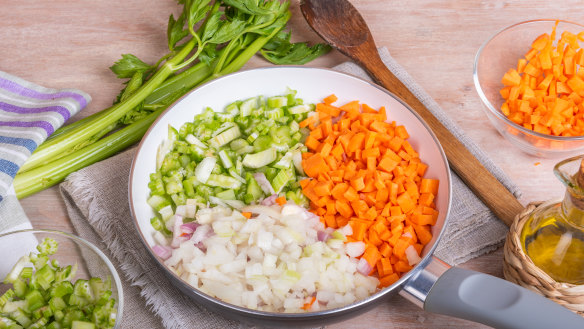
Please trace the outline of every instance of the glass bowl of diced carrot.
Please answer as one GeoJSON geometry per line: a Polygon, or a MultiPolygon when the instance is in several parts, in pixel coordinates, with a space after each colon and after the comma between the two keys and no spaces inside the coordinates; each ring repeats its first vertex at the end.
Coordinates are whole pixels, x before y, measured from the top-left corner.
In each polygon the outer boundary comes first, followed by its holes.
{"type": "Polygon", "coordinates": [[[475,86],[484,106],[485,113],[496,129],[512,144],[529,154],[541,157],[563,157],[584,152],[584,47],[584,25],[560,20],[542,19],[522,22],[507,27],[496,33],[483,44],[476,55],[473,74],[475,86]]]}

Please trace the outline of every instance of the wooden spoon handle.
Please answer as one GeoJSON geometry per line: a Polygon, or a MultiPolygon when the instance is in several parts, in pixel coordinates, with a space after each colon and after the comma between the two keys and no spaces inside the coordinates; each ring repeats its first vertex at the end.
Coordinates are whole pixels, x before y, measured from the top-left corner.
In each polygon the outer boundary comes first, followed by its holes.
{"type": "Polygon", "coordinates": [[[516,215],[520,213],[524,208],[511,192],[498,181],[472,154],[421,102],[385,65],[378,56],[367,56],[365,60],[360,61],[363,66],[381,85],[398,96],[422,117],[436,135],[444,150],[451,167],[454,171],[500,220],[510,227],[516,215]]]}

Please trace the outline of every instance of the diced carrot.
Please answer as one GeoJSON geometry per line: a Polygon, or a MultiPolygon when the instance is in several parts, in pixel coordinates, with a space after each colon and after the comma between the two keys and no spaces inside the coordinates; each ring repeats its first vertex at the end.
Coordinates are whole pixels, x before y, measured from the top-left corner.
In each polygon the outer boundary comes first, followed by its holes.
{"type": "Polygon", "coordinates": [[[241,212],[241,213],[245,218],[250,219],[252,214],[251,212],[241,212]]]}
{"type": "Polygon", "coordinates": [[[323,99],[323,101],[325,104],[329,104],[329,105],[337,101],[338,99],[336,95],[332,94],[323,99]]]}
{"type": "Polygon", "coordinates": [[[379,277],[384,277],[389,275],[393,273],[394,272],[389,258],[383,257],[377,262],[376,266],[379,277]]]}
{"type": "MultiPolygon", "coordinates": [[[[560,136],[580,136],[584,134],[584,128],[575,129],[574,122],[584,115],[584,68],[584,51],[578,43],[578,38],[574,33],[564,32],[556,43],[556,29],[558,20],[549,35],[544,33],[534,40],[530,49],[517,63],[517,69],[511,68],[503,76],[501,80],[503,87],[499,90],[504,101],[501,106],[501,111],[509,120],[525,128],[544,134],[560,136]]],[[[550,147],[555,148],[560,144],[551,142],[550,147]]],[[[542,139],[536,142],[547,144],[542,139]]]]}
{"type": "MultiPolygon", "coordinates": [[[[351,225],[353,232],[346,241],[363,241],[367,247],[362,256],[372,267],[382,281],[389,285],[399,279],[399,275],[410,269],[404,250],[413,245],[419,253],[432,238],[430,228],[436,221],[438,216],[434,199],[438,192],[438,180],[424,177],[429,166],[420,160],[420,156],[408,141],[410,135],[405,127],[394,122],[387,122],[387,113],[383,107],[378,111],[367,105],[354,101],[338,107],[331,105],[337,99],[331,95],[324,102],[317,105],[317,115],[303,121],[303,126],[310,128],[311,132],[305,142],[310,151],[302,154],[302,166],[309,179],[300,181],[301,190],[310,201],[311,211],[319,216],[322,223],[327,227],[335,228],[351,225]]],[[[542,80],[520,77],[519,83],[529,83],[534,88],[510,86],[505,94],[515,97],[509,111],[533,114],[532,105],[537,106],[546,102],[553,102],[560,116],[571,109],[555,99],[542,99],[534,89],[542,80]]],[[[527,62],[520,71],[544,70],[539,66],[527,68],[527,62]]],[[[559,90],[571,88],[568,77],[563,80],[557,79],[565,84],[559,90]]],[[[570,97],[572,102],[583,97],[577,93],[570,97]]],[[[574,79],[571,83],[576,87],[580,81],[574,79]]],[[[516,76],[510,72],[510,80],[516,76]]],[[[581,125],[584,131],[584,116],[581,125]]],[[[542,112],[536,112],[543,118],[542,112]]]]}
{"type": "Polygon", "coordinates": [[[391,286],[391,285],[399,280],[399,275],[396,273],[392,273],[392,274],[380,278],[379,281],[379,287],[381,287],[382,288],[391,286]]]}
{"type": "Polygon", "coordinates": [[[287,201],[285,197],[283,196],[279,196],[281,197],[276,198],[275,202],[281,206],[285,204],[286,204],[287,201]]]}
{"type": "Polygon", "coordinates": [[[310,302],[304,304],[301,308],[304,310],[309,310],[312,306],[315,301],[316,301],[316,297],[314,295],[312,298],[311,296],[310,302]]]}
{"type": "Polygon", "coordinates": [[[368,263],[371,267],[375,267],[377,262],[381,257],[381,255],[376,247],[372,245],[368,246],[362,256],[368,263]]]}

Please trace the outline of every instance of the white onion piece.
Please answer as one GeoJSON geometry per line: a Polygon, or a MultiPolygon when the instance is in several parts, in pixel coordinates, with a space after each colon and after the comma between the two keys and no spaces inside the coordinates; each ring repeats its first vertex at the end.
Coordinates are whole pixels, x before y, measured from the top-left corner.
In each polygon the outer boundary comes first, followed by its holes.
{"type": "Polygon", "coordinates": [[[179,215],[175,215],[174,217],[173,234],[173,238],[171,243],[171,247],[176,248],[180,245],[181,239],[179,238],[182,233],[181,229],[180,228],[183,224],[183,217],[179,215]]]}
{"type": "Polygon", "coordinates": [[[405,253],[408,260],[409,265],[412,266],[419,263],[421,261],[421,257],[418,255],[417,250],[412,246],[414,245],[411,245],[406,248],[405,253]]]}
{"type": "Polygon", "coordinates": [[[268,195],[272,195],[275,194],[275,190],[273,188],[271,184],[267,179],[264,173],[258,172],[259,173],[254,173],[253,176],[256,181],[264,193],[268,195]]]}
{"type": "Polygon", "coordinates": [[[345,244],[346,252],[350,257],[356,257],[354,258],[361,256],[364,252],[366,248],[366,247],[365,243],[361,241],[356,241],[358,242],[349,242],[345,244]]]}
{"type": "Polygon", "coordinates": [[[206,225],[202,225],[197,228],[194,232],[190,240],[196,245],[197,244],[203,241],[212,235],[213,233],[210,226],[206,225]]]}
{"type": "Polygon", "coordinates": [[[350,224],[348,224],[343,227],[338,230],[344,235],[347,236],[349,236],[353,234],[353,230],[350,224]]]}
{"type": "Polygon", "coordinates": [[[245,203],[239,200],[223,200],[224,203],[231,207],[235,209],[240,209],[244,207],[245,207],[245,203]]]}

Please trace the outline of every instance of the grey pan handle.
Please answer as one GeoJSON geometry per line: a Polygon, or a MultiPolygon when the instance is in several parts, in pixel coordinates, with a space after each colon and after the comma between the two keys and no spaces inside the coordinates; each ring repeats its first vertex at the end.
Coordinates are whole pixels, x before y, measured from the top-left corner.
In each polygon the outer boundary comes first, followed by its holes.
{"type": "Polygon", "coordinates": [[[557,304],[533,292],[504,280],[485,274],[453,267],[442,274],[431,288],[425,300],[424,309],[430,312],[439,313],[482,323],[497,328],[511,328],[515,329],[524,328],[535,329],[540,328],[544,329],[555,328],[559,329],[584,328],[584,318],[557,304]]]}

